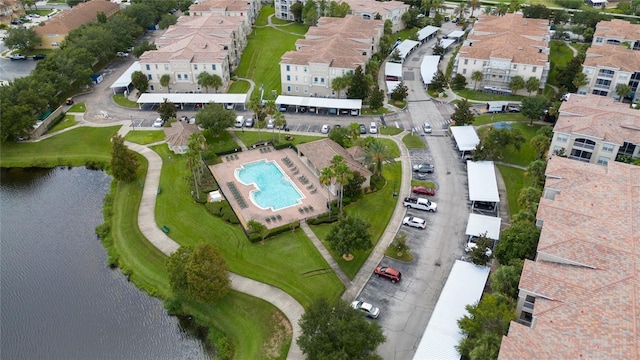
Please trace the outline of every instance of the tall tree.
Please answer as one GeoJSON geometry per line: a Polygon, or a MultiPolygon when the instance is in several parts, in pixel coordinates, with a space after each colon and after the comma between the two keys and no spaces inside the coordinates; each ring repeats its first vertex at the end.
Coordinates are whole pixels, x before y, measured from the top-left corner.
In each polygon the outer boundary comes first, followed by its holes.
{"type": "Polygon", "coordinates": [[[347,217],[340,220],[337,224],[332,227],[327,236],[326,241],[332,249],[343,256],[347,256],[356,250],[366,251],[372,247],[371,239],[371,235],[369,231],[369,224],[365,221],[359,218],[353,217],[347,217]]]}
{"type": "Polygon", "coordinates": [[[572,82],[572,86],[573,84],[577,90],[582,87],[587,85],[588,83],[588,75],[582,72],[578,72],[575,76],[572,82]]]}
{"type": "Polygon", "coordinates": [[[34,28],[19,27],[17,28],[11,28],[7,29],[6,37],[4,41],[5,44],[8,48],[20,51],[20,52],[31,51],[37,46],[42,44],[42,40],[40,35],[35,32],[34,28]]]}
{"type": "Polygon", "coordinates": [[[205,137],[200,133],[193,133],[189,138],[187,156],[188,162],[187,164],[192,172],[194,180],[194,186],[197,199],[200,199],[199,185],[201,181],[202,170],[200,165],[202,164],[202,153],[206,148],[207,145],[205,137]]]}
{"type": "Polygon", "coordinates": [[[297,22],[302,22],[302,18],[303,8],[302,2],[296,1],[291,5],[290,10],[292,14],[294,17],[294,21],[297,22]]]}
{"type": "Polygon", "coordinates": [[[403,101],[407,98],[408,94],[408,88],[403,81],[400,81],[396,87],[395,87],[390,96],[394,101],[403,101]]]}
{"type": "Polygon", "coordinates": [[[341,300],[330,302],[321,297],[310,305],[300,319],[299,324],[302,333],[296,340],[299,347],[309,360],[326,359],[339,359],[372,360],[381,358],[375,354],[376,348],[385,341],[382,329],[376,321],[367,321],[363,315],[350,307],[348,303],[341,300]]]}
{"type": "Polygon", "coordinates": [[[541,229],[537,228],[533,222],[520,221],[512,224],[512,226],[502,232],[498,243],[495,248],[494,254],[500,263],[504,264],[508,264],[514,259],[528,259],[533,260],[535,256],[541,229]]]}
{"type": "Polygon", "coordinates": [[[319,17],[317,5],[314,0],[308,0],[303,4],[302,14],[302,18],[305,24],[312,26],[316,26],[319,17]]]}
{"type": "Polygon", "coordinates": [[[572,58],[567,64],[564,68],[558,67],[558,74],[556,79],[559,85],[566,88],[569,92],[574,93],[577,91],[577,87],[573,84],[574,78],[575,80],[577,74],[583,72],[582,64],[584,60],[583,56],[578,55],[572,58]]]}
{"type": "MultiPolygon", "coordinates": [[[[248,104],[247,108],[253,111],[254,111],[254,118],[256,125],[257,130],[258,128],[258,142],[262,141],[261,136],[261,128],[265,126],[264,121],[261,121],[259,116],[263,109],[262,105],[256,100],[251,100],[248,104]]],[[[268,107],[264,108],[268,111],[268,107]]],[[[275,102],[273,104],[275,107],[275,102]]]]}
{"type": "Polygon", "coordinates": [[[540,84],[540,80],[534,77],[531,77],[526,81],[525,86],[525,87],[528,92],[529,96],[531,96],[531,92],[535,91],[537,92],[539,88],[540,84]]]}
{"type": "Polygon", "coordinates": [[[384,92],[383,90],[378,88],[377,84],[376,83],[372,89],[371,88],[371,93],[369,96],[369,108],[374,111],[376,111],[384,105],[384,92]]]}
{"type": "Polygon", "coordinates": [[[542,193],[541,189],[537,187],[533,187],[529,186],[522,189],[519,194],[518,201],[518,205],[522,208],[527,208],[532,205],[536,205],[539,203],[542,193]]]}
{"type": "Polygon", "coordinates": [[[196,123],[206,129],[211,131],[215,135],[219,135],[234,123],[236,116],[235,111],[224,109],[223,104],[212,103],[206,104],[206,105],[196,113],[196,123]]]}
{"type": "Polygon", "coordinates": [[[360,125],[355,122],[351,122],[347,128],[348,132],[348,134],[353,144],[354,143],[355,143],[360,136],[360,125]]]}
{"type": "Polygon", "coordinates": [[[149,84],[148,79],[146,75],[140,71],[134,71],[131,76],[131,81],[133,85],[140,93],[144,93],[148,90],[149,84]]]}
{"type": "Polygon", "coordinates": [[[465,76],[461,74],[456,74],[451,81],[451,87],[455,90],[461,90],[465,89],[467,85],[467,81],[465,76]]]}
{"type": "Polygon", "coordinates": [[[536,159],[543,159],[548,151],[551,143],[551,138],[545,135],[539,134],[529,140],[529,144],[536,152],[536,159]]]}
{"type": "Polygon", "coordinates": [[[199,74],[198,73],[197,79],[198,85],[205,88],[205,89],[208,94],[208,91],[209,87],[213,87],[213,78],[211,74],[205,71],[204,71],[199,74]]]}
{"type": "Polygon", "coordinates": [[[350,138],[349,131],[347,128],[341,127],[336,127],[332,128],[328,136],[329,138],[337,143],[341,146],[346,148],[348,144],[350,138]]]}
{"type": "Polygon", "coordinates": [[[274,123],[275,127],[273,128],[277,128],[279,133],[279,138],[278,140],[280,143],[281,139],[281,132],[282,128],[286,123],[284,114],[280,112],[276,112],[273,117],[274,119],[274,123]]]}
{"type": "Polygon", "coordinates": [[[439,70],[434,74],[434,76],[430,85],[429,83],[429,89],[434,91],[437,92],[442,92],[447,85],[447,80],[443,72],[439,70]]]}
{"type": "Polygon", "coordinates": [[[339,155],[335,155],[331,161],[331,166],[333,174],[334,174],[336,183],[340,185],[339,208],[341,217],[343,213],[343,204],[342,202],[344,193],[343,192],[344,187],[349,181],[353,176],[351,171],[348,166],[345,162],[343,157],[339,155]]]}
{"type": "Polygon", "coordinates": [[[331,83],[332,89],[337,95],[339,99],[342,91],[350,86],[352,74],[348,72],[343,75],[332,79],[331,83]]]}
{"type": "Polygon", "coordinates": [[[518,91],[525,88],[526,84],[524,80],[521,76],[514,76],[510,81],[508,86],[512,91],[514,96],[515,95],[516,95],[518,91]]]}
{"type": "Polygon", "coordinates": [[[169,86],[171,80],[171,76],[168,74],[163,74],[160,78],[159,82],[162,87],[167,88],[168,93],[170,93],[171,90],[169,86]]]}
{"type": "Polygon", "coordinates": [[[616,87],[615,91],[618,96],[620,96],[620,100],[621,102],[623,101],[625,97],[629,96],[632,92],[632,87],[626,84],[618,84],[616,87]]]}
{"type": "Polygon", "coordinates": [[[470,17],[474,17],[474,11],[479,8],[480,8],[480,0],[468,0],[468,8],[472,9],[471,10],[471,12],[470,17]]]}
{"type": "Polygon", "coordinates": [[[170,120],[171,118],[175,118],[177,114],[177,110],[174,103],[170,102],[166,97],[163,102],[159,106],[157,111],[160,117],[161,118],[166,122],[170,120]]]}
{"type": "Polygon", "coordinates": [[[351,83],[348,89],[347,94],[347,98],[352,99],[366,99],[368,95],[369,87],[361,66],[358,66],[355,71],[351,79],[351,83]]]}
{"type": "Polygon", "coordinates": [[[124,143],[124,138],[118,134],[117,134],[112,137],[111,168],[111,172],[114,178],[118,181],[129,182],[135,179],[139,164],[135,153],[128,149],[124,143]]]}
{"type": "Polygon", "coordinates": [[[514,300],[516,300],[518,296],[519,288],[518,288],[523,267],[523,261],[519,259],[515,259],[507,265],[503,265],[498,267],[495,272],[492,273],[490,280],[490,287],[493,292],[498,292],[514,300]]]}
{"type": "Polygon", "coordinates": [[[212,74],[211,78],[212,78],[211,85],[215,90],[217,94],[219,88],[223,85],[223,83],[222,79],[219,75],[215,74],[212,74]]]}
{"type": "Polygon", "coordinates": [[[470,125],[473,123],[475,116],[471,110],[471,105],[464,97],[461,101],[456,104],[456,108],[450,118],[455,121],[455,125],[458,126],[470,125]]]}
{"type": "Polygon", "coordinates": [[[516,318],[515,305],[511,299],[503,295],[496,293],[485,294],[479,302],[473,305],[467,305],[466,309],[469,314],[464,316],[458,320],[458,325],[461,331],[464,335],[457,348],[461,355],[468,358],[472,350],[478,346],[478,340],[487,335],[498,336],[498,348],[494,349],[496,356],[499,349],[499,343],[502,336],[507,334],[510,322],[516,318]]]}
{"type": "Polygon", "coordinates": [[[503,151],[509,147],[513,147],[518,152],[522,144],[525,140],[518,129],[511,129],[503,128],[497,129],[492,127],[482,140],[481,142],[484,147],[490,149],[495,154],[497,153],[498,158],[502,159],[503,155],[503,151]]]}
{"type": "Polygon", "coordinates": [[[329,207],[330,212],[331,210],[330,205],[331,203],[330,188],[330,186],[333,182],[335,178],[335,174],[331,166],[325,168],[323,168],[320,173],[319,180],[323,185],[327,187],[327,196],[329,207]]]}
{"type": "Polygon", "coordinates": [[[523,98],[521,106],[521,112],[524,116],[530,120],[529,126],[533,125],[533,121],[539,119],[543,115],[545,110],[548,108],[549,104],[548,100],[545,96],[541,95],[536,95],[538,96],[523,98]]]}
{"type": "Polygon", "coordinates": [[[546,167],[547,163],[543,160],[535,160],[528,165],[525,172],[525,176],[530,177],[533,181],[535,186],[540,187],[538,188],[543,188],[546,180],[545,171],[546,173],[546,167]]]}
{"type": "Polygon", "coordinates": [[[381,141],[374,139],[365,149],[365,157],[364,162],[373,168],[373,173],[377,175],[377,176],[381,176],[384,164],[391,164],[395,163],[393,156],[388,146],[387,146],[381,141]]]}

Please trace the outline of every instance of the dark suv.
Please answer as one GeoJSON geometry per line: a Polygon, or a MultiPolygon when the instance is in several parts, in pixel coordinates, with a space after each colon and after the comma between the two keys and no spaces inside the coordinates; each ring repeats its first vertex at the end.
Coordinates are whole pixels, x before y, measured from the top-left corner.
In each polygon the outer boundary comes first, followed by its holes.
{"type": "Polygon", "coordinates": [[[379,277],[383,277],[389,279],[393,283],[397,282],[401,280],[401,275],[400,271],[390,267],[378,266],[375,270],[375,274],[379,277]]]}

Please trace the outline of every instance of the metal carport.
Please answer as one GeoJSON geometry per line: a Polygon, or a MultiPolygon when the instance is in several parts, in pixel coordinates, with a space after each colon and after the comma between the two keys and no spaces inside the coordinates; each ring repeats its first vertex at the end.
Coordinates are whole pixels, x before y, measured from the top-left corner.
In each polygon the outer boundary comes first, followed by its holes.
{"type": "Polygon", "coordinates": [[[468,182],[469,192],[469,200],[472,201],[472,208],[475,208],[477,202],[494,204],[494,212],[497,208],[496,204],[500,202],[495,171],[495,167],[493,161],[481,161],[475,162],[471,161],[467,161],[468,182]]]}
{"type": "Polygon", "coordinates": [[[249,94],[210,94],[178,93],[143,93],[137,101],[140,108],[142,104],[160,104],[166,99],[172,103],[181,105],[186,104],[206,104],[211,102],[221,104],[233,104],[235,105],[242,104],[243,108],[245,107],[248,95],[249,94]]]}
{"type": "Polygon", "coordinates": [[[117,90],[124,88],[127,92],[131,83],[131,77],[134,71],[140,71],[141,69],[139,61],[136,61],[109,87],[113,90],[113,94],[116,94],[117,90]]]}
{"type": "Polygon", "coordinates": [[[341,110],[358,110],[358,115],[362,107],[362,99],[337,99],[329,98],[305,97],[279,95],[275,101],[277,105],[296,106],[296,113],[300,107],[306,107],[307,109],[311,107],[326,109],[334,109],[336,110],[335,114],[339,114],[341,110]]]}

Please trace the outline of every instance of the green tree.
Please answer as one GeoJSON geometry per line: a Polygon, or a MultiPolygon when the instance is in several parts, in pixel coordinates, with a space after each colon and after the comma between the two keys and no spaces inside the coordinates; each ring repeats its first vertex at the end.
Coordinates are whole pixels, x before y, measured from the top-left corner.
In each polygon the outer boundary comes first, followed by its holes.
{"type": "Polygon", "coordinates": [[[259,234],[258,235],[262,238],[260,239],[264,242],[269,233],[269,229],[263,224],[259,222],[254,220],[250,220],[247,224],[248,229],[249,233],[259,234]]]}
{"type": "Polygon", "coordinates": [[[168,28],[169,26],[174,25],[177,23],[177,16],[176,16],[172,14],[163,14],[158,24],[159,28],[164,30],[168,28]]]}
{"type": "Polygon", "coordinates": [[[187,299],[206,304],[213,304],[226,296],[229,292],[231,288],[227,265],[217,249],[208,243],[199,243],[195,247],[185,246],[180,247],[176,252],[171,255],[167,261],[167,268],[169,275],[169,279],[172,290],[178,296],[185,296],[187,299]]]}
{"type": "Polygon", "coordinates": [[[369,107],[371,110],[376,111],[383,106],[384,98],[384,92],[383,90],[378,88],[377,84],[375,84],[371,91],[371,93],[369,96],[369,107]]]}
{"type": "Polygon", "coordinates": [[[97,22],[101,24],[105,24],[107,22],[107,18],[105,13],[103,12],[99,12],[96,14],[97,18],[97,22]]]}
{"type": "Polygon", "coordinates": [[[169,86],[171,80],[171,76],[168,74],[163,74],[160,78],[159,82],[162,87],[167,88],[168,93],[170,93],[171,90],[169,86]]]}
{"type": "Polygon", "coordinates": [[[385,341],[382,329],[376,321],[367,321],[363,314],[351,308],[349,304],[340,300],[330,302],[322,297],[312,303],[306,310],[299,321],[301,334],[296,340],[298,345],[308,360],[331,359],[339,359],[370,360],[381,359],[375,352],[376,348],[385,341]]]}
{"type": "Polygon", "coordinates": [[[343,187],[344,196],[351,199],[355,199],[360,198],[362,194],[362,190],[361,186],[367,179],[361,175],[358,171],[352,171],[352,177],[347,184],[343,187]]]}
{"type": "Polygon", "coordinates": [[[529,96],[531,96],[531,92],[535,91],[537,92],[539,88],[540,84],[540,80],[534,77],[531,77],[526,81],[525,86],[525,87],[528,92],[529,96]]]}
{"type": "MultiPolygon", "coordinates": [[[[256,123],[256,127],[258,130],[258,141],[262,141],[261,136],[261,130],[265,125],[265,121],[260,121],[260,115],[263,111],[262,105],[256,100],[251,100],[248,104],[247,108],[254,111],[254,118],[256,123]]],[[[273,102],[273,111],[268,115],[272,115],[275,112],[276,106],[275,102],[273,102]]],[[[270,108],[265,106],[265,110],[269,111],[270,108]]]]}
{"type": "Polygon", "coordinates": [[[390,62],[397,63],[401,63],[402,61],[401,53],[400,52],[398,48],[395,48],[390,55],[390,62]]]}
{"type": "Polygon", "coordinates": [[[156,45],[147,41],[143,41],[141,44],[135,47],[132,53],[134,56],[139,58],[144,52],[151,50],[157,50],[156,45]]]}
{"type": "Polygon", "coordinates": [[[70,47],[75,47],[85,49],[90,55],[92,65],[96,60],[104,62],[110,61],[113,57],[118,45],[114,36],[108,31],[106,31],[106,26],[102,24],[88,24],[70,31],[64,41],[60,45],[61,50],[70,47]]]}
{"type": "Polygon", "coordinates": [[[372,247],[371,240],[371,235],[369,231],[369,224],[365,221],[359,218],[353,217],[346,217],[332,227],[327,236],[326,241],[333,250],[344,256],[350,255],[353,251],[358,250],[366,251],[372,247]]]}
{"type": "Polygon", "coordinates": [[[536,151],[536,159],[543,159],[548,151],[551,143],[551,138],[547,136],[543,135],[536,135],[529,141],[529,145],[536,151]]]}
{"type": "Polygon", "coordinates": [[[496,11],[498,16],[503,16],[507,13],[509,9],[509,5],[505,3],[499,3],[497,6],[496,11]]]}
{"type": "Polygon", "coordinates": [[[364,163],[371,167],[373,169],[373,173],[378,176],[381,176],[383,169],[384,164],[394,164],[395,162],[393,155],[388,147],[381,141],[371,138],[373,139],[369,145],[365,149],[365,154],[364,163]]]}
{"type": "Polygon", "coordinates": [[[129,182],[135,179],[139,164],[135,153],[128,149],[124,143],[124,138],[118,134],[115,134],[111,140],[112,145],[111,160],[111,172],[115,180],[125,182],[129,182]]]}
{"type": "Polygon", "coordinates": [[[161,118],[166,122],[173,118],[175,118],[177,114],[177,110],[174,104],[175,103],[170,102],[166,97],[163,102],[159,106],[157,111],[160,117],[161,118]]]}
{"type": "Polygon", "coordinates": [[[461,90],[465,89],[467,85],[467,81],[463,74],[456,74],[453,78],[451,82],[451,87],[455,90],[461,90]]]}
{"type": "Polygon", "coordinates": [[[501,264],[508,264],[514,259],[528,259],[533,260],[535,256],[540,233],[540,231],[533,222],[525,222],[521,221],[512,224],[509,228],[505,230],[501,233],[500,240],[495,248],[494,255],[501,264]]]}
{"type": "Polygon", "coordinates": [[[511,299],[503,295],[496,293],[485,294],[477,304],[473,305],[467,305],[466,308],[469,314],[464,316],[458,320],[458,325],[464,336],[457,347],[458,350],[463,357],[469,358],[471,352],[481,344],[486,344],[486,341],[479,342],[480,339],[488,335],[498,337],[497,349],[493,349],[497,358],[500,342],[502,336],[507,334],[510,322],[516,318],[515,305],[511,299]]]}
{"type": "Polygon", "coordinates": [[[394,238],[393,242],[389,246],[395,251],[397,256],[402,256],[404,252],[405,253],[410,251],[410,247],[407,243],[407,233],[405,232],[399,232],[394,238]]]}
{"type": "Polygon", "coordinates": [[[615,91],[618,96],[620,96],[620,101],[622,102],[624,98],[629,96],[631,94],[632,90],[632,89],[629,85],[625,84],[618,84],[616,87],[615,91]]]}
{"type": "Polygon", "coordinates": [[[518,91],[523,89],[527,86],[524,80],[521,76],[514,76],[510,81],[508,86],[512,91],[514,96],[515,95],[516,95],[518,91]]]}
{"type": "Polygon", "coordinates": [[[519,259],[514,259],[507,265],[500,266],[491,274],[490,281],[490,286],[492,291],[502,294],[514,300],[517,300],[519,288],[519,284],[523,267],[523,261],[519,259]]]}
{"type": "Polygon", "coordinates": [[[578,72],[575,76],[572,82],[572,85],[574,85],[576,89],[580,89],[579,88],[587,85],[588,83],[588,78],[586,74],[582,72],[578,72]]]}
{"type": "Polygon", "coordinates": [[[494,155],[497,154],[497,158],[503,159],[503,151],[509,147],[513,147],[516,151],[520,150],[522,144],[525,140],[519,130],[515,129],[499,128],[501,129],[491,128],[489,131],[481,141],[483,146],[490,149],[494,155]]]}
{"type": "Polygon", "coordinates": [[[341,146],[343,147],[347,147],[349,139],[350,139],[349,131],[347,128],[341,127],[335,127],[333,128],[332,128],[328,136],[329,138],[337,143],[341,146]]]}
{"type": "Polygon", "coordinates": [[[351,83],[347,91],[347,98],[352,99],[366,99],[368,95],[369,90],[369,86],[364,74],[361,66],[358,66],[355,71],[351,79],[351,83]]]}
{"type": "Polygon", "coordinates": [[[352,142],[355,143],[360,136],[360,125],[357,123],[353,122],[352,124],[351,122],[347,128],[348,134],[352,142]]]}
{"type": "Polygon", "coordinates": [[[471,110],[471,104],[467,100],[463,98],[456,106],[456,108],[451,116],[451,118],[455,123],[456,126],[462,126],[474,124],[473,123],[475,116],[471,110]]]}
{"type": "Polygon", "coordinates": [[[490,250],[493,244],[493,240],[487,237],[485,233],[478,236],[475,240],[476,245],[469,253],[469,260],[476,265],[480,265],[485,266],[490,260],[490,250]]]}
{"type": "Polygon", "coordinates": [[[348,72],[343,75],[335,78],[331,81],[332,90],[337,94],[338,98],[340,98],[341,92],[346,89],[350,86],[352,74],[348,72]]]}
{"type": "Polygon", "coordinates": [[[319,179],[320,183],[327,187],[327,196],[329,207],[330,212],[331,212],[331,208],[330,207],[331,203],[330,198],[331,200],[330,191],[330,186],[333,182],[335,178],[335,174],[332,169],[329,165],[329,167],[323,168],[320,173],[319,179]]]}
{"type": "Polygon", "coordinates": [[[393,25],[392,21],[387,19],[384,23],[384,29],[383,31],[385,35],[391,35],[392,33],[393,25]]]}
{"type": "Polygon", "coordinates": [[[149,84],[147,76],[145,75],[140,71],[134,71],[131,76],[131,81],[133,85],[140,93],[144,93],[148,90],[149,84]]]}
{"type": "Polygon", "coordinates": [[[438,39],[434,45],[433,46],[432,50],[432,54],[437,56],[441,56],[445,54],[446,50],[442,45],[440,40],[438,39]]]}
{"type": "Polygon", "coordinates": [[[594,28],[588,27],[583,31],[582,35],[584,38],[585,42],[590,43],[592,40],[595,32],[594,28]]]}
{"type": "Polygon", "coordinates": [[[279,141],[280,143],[281,139],[281,132],[282,128],[286,123],[284,114],[280,112],[275,112],[273,118],[274,118],[274,122],[275,128],[278,128],[279,136],[278,142],[279,141]]]}
{"type": "Polygon", "coordinates": [[[545,96],[541,95],[536,95],[538,96],[523,98],[521,105],[521,112],[524,116],[530,120],[529,126],[532,126],[534,120],[539,120],[542,115],[549,105],[549,101],[545,96]]]}
{"type": "Polygon", "coordinates": [[[188,144],[188,150],[186,154],[187,158],[187,164],[192,173],[194,180],[194,186],[196,197],[199,201],[200,197],[199,184],[200,184],[203,171],[202,166],[202,152],[206,149],[207,145],[205,137],[200,133],[194,133],[189,137],[188,144]]]}
{"type": "Polygon", "coordinates": [[[124,15],[134,19],[141,28],[145,29],[154,25],[158,15],[152,7],[148,5],[148,2],[133,2],[127,7],[120,12],[124,15]]]}
{"type": "Polygon", "coordinates": [[[302,20],[303,7],[302,2],[295,2],[291,5],[290,10],[292,14],[294,17],[294,21],[297,22],[301,22],[302,20]]]}
{"type": "Polygon", "coordinates": [[[42,40],[40,36],[35,32],[34,28],[19,27],[17,28],[11,28],[7,29],[7,33],[4,42],[7,47],[11,49],[21,51],[19,52],[31,51],[37,46],[42,44],[42,40]]]}
{"type": "Polygon", "coordinates": [[[531,178],[534,182],[534,185],[540,188],[543,188],[546,179],[545,175],[547,163],[543,160],[535,160],[528,165],[524,175],[531,178]]]}
{"type": "Polygon", "coordinates": [[[447,85],[447,80],[443,72],[439,70],[434,74],[434,76],[430,85],[429,83],[429,89],[434,91],[437,92],[442,92],[443,90],[447,85]]]}
{"type": "Polygon", "coordinates": [[[209,103],[196,113],[196,123],[204,128],[204,129],[209,130],[215,135],[219,135],[234,123],[236,116],[235,111],[224,109],[223,104],[209,103]]]}
{"type": "Polygon", "coordinates": [[[477,83],[482,81],[484,77],[483,73],[480,71],[477,70],[473,72],[472,71],[471,78],[474,82],[474,92],[477,88],[477,83]]]}
{"type": "Polygon", "coordinates": [[[329,5],[328,14],[329,17],[335,17],[344,18],[351,10],[349,4],[345,2],[341,2],[331,1],[329,5]]]}
{"type": "Polygon", "coordinates": [[[542,192],[540,188],[536,187],[525,187],[520,191],[518,199],[518,204],[521,209],[525,209],[532,205],[537,205],[539,203],[542,192]]]}
{"type": "Polygon", "coordinates": [[[468,0],[467,4],[469,9],[470,7],[471,11],[470,17],[474,17],[474,11],[479,8],[480,8],[481,5],[480,0],[468,0]]]}
{"type": "Polygon", "coordinates": [[[312,26],[316,26],[319,17],[317,5],[314,0],[308,0],[303,4],[302,14],[302,18],[305,24],[312,26]]]}
{"type": "Polygon", "coordinates": [[[408,88],[403,81],[400,81],[396,87],[393,90],[390,95],[391,99],[395,101],[403,101],[407,98],[408,94],[408,88]]]}
{"type": "Polygon", "coordinates": [[[336,155],[332,158],[331,163],[332,171],[335,177],[335,182],[340,185],[339,211],[342,217],[343,211],[343,207],[344,187],[353,177],[353,175],[347,164],[345,162],[343,157],[339,155],[336,155]]]}
{"type": "Polygon", "coordinates": [[[217,94],[217,92],[219,87],[222,86],[222,80],[219,76],[215,74],[211,74],[207,72],[201,72],[198,76],[198,83],[200,86],[205,88],[207,93],[208,93],[209,86],[215,88],[217,94]]]}
{"type": "Polygon", "coordinates": [[[583,72],[582,64],[584,60],[583,56],[578,55],[572,58],[565,67],[558,67],[558,74],[556,78],[558,85],[566,88],[568,92],[574,93],[577,91],[577,87],[573,84],[574,78],[575,80],[577,74],[583,72]]]}

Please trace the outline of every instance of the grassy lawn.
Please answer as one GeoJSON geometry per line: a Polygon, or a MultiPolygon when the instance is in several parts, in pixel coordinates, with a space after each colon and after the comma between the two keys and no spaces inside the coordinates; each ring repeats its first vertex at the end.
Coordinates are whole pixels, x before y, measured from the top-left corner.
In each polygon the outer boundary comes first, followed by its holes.
{"type": "Polygon", "coordinates": [[[234,81],[231,85],[228,90],[228,93],[241,94],[247,93],[252,85],[247,81],[243,80],[237,80],[239,81],[234,81]]]}
{"type": "MultiPolygon", "coordinates": [[[[260,132],[256,131],[244,131],[234,130],[235,133],[245,145],[249,146],[260,141],[270,141],[274,136],[277,141],[278,139],[278,132],[273,133],[271,129],[261,129],[260,132]]],[[[319,140],[327,137],[325,136],[297,135],[292,135],[293,139],[289,142],[295,145],[299,144],[319,140]]],[[[285,139],[285,132],[281,132],[281,139],[285,139]]]]}
{"type": "Polygon", "coordinates": [[[83,103],[76,103],[66,112],[73,112],[82,113],[86,112],[86,107],[85,103],[81,102],[83,103]]]}
{"type": "Polygon", "coordinates": [[[211,133],[207,131],[203,132],[207,142],[208,149],[214,152],[220,152],[230,150],[235,148],[239,148],[239,146],[236,142],[227,131],[220,134],[220,136],[216,137],[212,137],[211,133]]]}
{"type": "MultiPolygon", "coordinates": [[[[254,25],[257,26],[263,26],[268,25],[268,18],[269,16],[274,14],[275,10],[273,5],[269,4],[270,5],[265,5],[262,7],[260,12],[257,17],[254,25]]],[[[271,21],[276,20],[274,16],[271,21]]]]}
{"type": "Polygon", "coordinates": [[[530,185],[530,180],[524,176],[525,171],[520,169],[504,165],[497,165],[504,181],[507,193],[510,215],[512,216],[518,213],[520,209],[517,201],[521,189],[530,185]]]}
{"type": "Polygon", "coordinates": [[[483,125],[493,123],[504,121],[513,122],[511,121],[524,122],[528,122],[529,120],[525,118],[522,114],[518,113],[501,113],[497,114],[487,114],[475,116],[473,124],[475,126],[483,125]]]}
{"type": "Polygon", "coordinates": [[[189,184],[184,179],[190,175],[185,156],[176,155],[169,151],[167,144],[152,147],[163,159],[163,165],[160,186],[163,190],[157,200],[155,214],[158,226],[166,225],[171,228],[170,237],[182,245],[193,245],[200,242],[208,241],[215,245],[221,253],[232,271],[244,276],[278,287],[291,295],[304,306],[308,306],[312,301],[321,297],[332,299],[338,298],[345,288],[304,233],[298,229],[295,233],[287,232],[268,240],[263,244],[249,242],[239,226],[233,226],[209,214],[203,206],[194,203],[191,197],[189,184]]]}
{"type": "Polygon", "coordinates": [[[412,187],[417,186],[423,186],[431,188],[435,188],[435,184],[434,183],[429,181],[412,179],[411,181],[411,185],[412,187]]]}
{"type": "Polygon", "coordinates": [[[165,139],[165,131],[155,131],[141,130],[139,131],[135,130],[133,131],[129,131],[126,135],[124,140],[143,145],[157,142],[161,141],[165,139]]]}
{"type": "Polygon", "coordinates": [[[586,53],[587,49],[589,48],[591,44],[589,43],[571,43],[571,46],[575,48],[580,53],[586,53]]]}
{"type": "Polygon", "coordinates": [[[390,113],[391,112],[387,109],[383,107],[381,107],[376,110],[375,111],[369,108],[362,108],[361,110],[361,114],[364,115],[381,115],[390,113]]]}
{"type": "Polygon", "coordinates": [[[477,90],[475,91],[467,89],[461,90],[456,90],[455,93],[460,96],[466,98],[470,100],[483,101],[520,101],[525,97],[520,95],[514,95],[510,96],[493,94],[483,92],[477,90]]]}
{"type": "Polygon", "coordinates": [[[415,135],[411,134],[407,134],[402,140],[408,149],[422,149],[426,148],[426,145],[420,136],[415,135]]]}
{"type": "Polygon", "coordinates": [[[77,124],[75,120],[75,116],[73,115],[65,115],[65,116],[62,121],[61,121],[51,129],[46,133],[52,133],[68,128],[77,124]]]}
{"type": "MultiPolygon", "coordinates": [[[[522,144],[521,149],[517,151],[511,147],[503,151],[503,158],[494,160],[509,163],[524,166],[526,166],[530,163],[535,160],[535,150],[529,146],[529,142],[531,139],[542,126],[538,125],[530,126],[526,123],[517,123],[512,125],[513,128],[520,130],[521,134],[525,138],[525,142],[522,144]]],[[[482,128],[478,132],[483,135],[489,128],[482,128]]]]}
{"type": "Polygon", "coordinates": [[[136,102],[132,101],[131,101],[122,94],[123,93],[119,93],[112,96],[115,103],[123,107],[130,108],[138,108],[138,104],[136,102]]]}
{"type": "MultiPolygon", "coordinates": [[[[386,165],[383,171],[383,175],[387,182],[386,186],[374,193],[365,196],[357,202],[349,205],[344,209],[347,216],[356,217],[364,219],[370,223],[370,232],[372,236],[373,247],[367,251],[353,251],[354,259],[350,261],[346,261],[338,254],[331,250],[329,251],[341,268],[350,279],[353,279],[380,239],[393,213],[397,199],[392,196],[394,189],[394,181],[396,185],[395,189],[397,192],[401,179],[401,164],[397,163],[394,165],[386,165]]],[[[329,249],[325,240],[333,224],[310,226],[314,232],[325,245],[329,249]]]]}
{"type": "Polygon", "coordinates": [[[385,135],[391,136],[396,135],[402,132],[404,130],[393,126],[387,126],[385,127],[379,127],[378,131],[379,129],[380,134],[385,135]]]}
{"type": "Polygon", "coordinates": [[[566,66],[573,56],[573,51],[562,41],[554,40],[550,42],[550,53],[549,58],[551,65],[551,67],[548,79],[548,83],[552,85],[557,85],[557,81],[556,78],[558,74],[558,68],[566,66]]]}
{"type": "Polygon", "coordinates": [[[110,139],[120,127],[116,126],[101,128],[85,127],[77,128],[39,142],[29,143],[4,143],[0,150],[0,167],[52,167],[61,165],[78,166],[84,166],[87,161],[97,161],[106,163],[110,161],[111,144],[110,139]]]}

